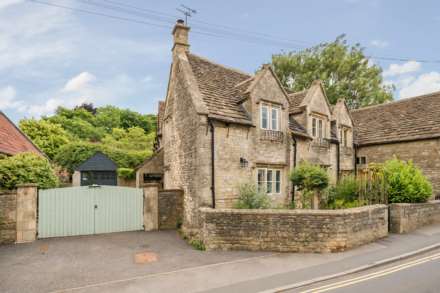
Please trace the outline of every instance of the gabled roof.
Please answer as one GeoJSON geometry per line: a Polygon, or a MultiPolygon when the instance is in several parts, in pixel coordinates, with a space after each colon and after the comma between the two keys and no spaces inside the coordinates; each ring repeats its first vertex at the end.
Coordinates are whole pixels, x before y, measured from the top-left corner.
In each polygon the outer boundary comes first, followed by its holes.
{"type": "Polygon", "coordinates": [[[0,153],[10,155],[14,155],[19,153],[28,152],[32,152],[44,156],[43,152],[38,149],[38,148],[1,110],[0,112],[0,153]]]}
{"type": "Polygon", "coordinates": [[[98,151],[91,157],[85,161],[75,168],[75,171],[115,171],[117,170],[117,166],[115,162],[113,161],[107,156],[101,152],[98,151]]]}
{"type": "Polygon", "coordinates": [[[157,124],[157,134],[160,135],[161,135],[162,131],[163,119],[164,119],[165,111],[165,102],[163,101],[159,101],[158,107],[157,124]]]}
{"type": "Polygon", "coordinates": [[[308,92],[308,90],[307,89],[302,91],[288,94],[289,102],[289,113],[294,114],[302,111],[301,108],[301,104],[308,92]]]}
{"type": "Polygon", "coordinates": [[[400,100],[381,105],[371,106],[352,111],[351,113],[355,126],[356,136],[357,142],[361,145],[377,144],[433,138],[440,137],[440,92],[437,92],[429,94],[400,100]]]}
{"type": "Polygon", "coordinates": [[[186,53],[190,65],[197,82],[199,90],[202,94],[203,100],[207,107],[209,112],[209,116],[217,119],[239,123],[252,124],[246,112],[240,104],[241,97],[239,90],[246,89],[246,86],[242,87],[235,87],[239,84],[251,78],[251,75],[214,63],[206,59],[190,53],[186,53]]]}

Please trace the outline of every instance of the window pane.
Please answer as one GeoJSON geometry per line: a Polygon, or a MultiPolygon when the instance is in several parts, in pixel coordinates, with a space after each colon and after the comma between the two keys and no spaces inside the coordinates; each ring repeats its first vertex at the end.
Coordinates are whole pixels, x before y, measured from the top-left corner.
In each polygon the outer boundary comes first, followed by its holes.
{"type": "Polygon", "coordinates": [[[272,113],[270,114],[272,114],[271,118],[272,124],[272,130],[278,130],[278,109],[276,108],[272,108],[272,113]]]}
{"type": "Polygon", "coordinates": [[[281,171],[279,170],[276,171],[275,186],[275,191],[276,193],[280,193],[281,185],[281,171]]]}
{"type": "Polygon", "coordinates": [[[314,118],[312,118],[312,134],[315,138],[316,134],[316,119],[314,118]]]}
{"type": "Polygon", "coordinates": [[[267,170],[267,193],[272,193],[272,182],[273,178],[272,174],[272,170],[267,170]]]}
{"type": "Polygon", "coordinates": [[[319,138],[322,138],[323,136],[323,125],[322,120],[317,120],[319,121],[318,128],[319,138]]]}
{"type": "Polygon", "coordinates": [[[265,173],[265,169],[258,169],[258,177],[257,182],[259,192],[264,190],[265,181],[266,177],[265,173]]]}
{"type": "Polygon", "coordinates": [[[261,128],[266,129],[268,128],[268,107],[266,106],[262,106],[261,117],[261,128]]]}

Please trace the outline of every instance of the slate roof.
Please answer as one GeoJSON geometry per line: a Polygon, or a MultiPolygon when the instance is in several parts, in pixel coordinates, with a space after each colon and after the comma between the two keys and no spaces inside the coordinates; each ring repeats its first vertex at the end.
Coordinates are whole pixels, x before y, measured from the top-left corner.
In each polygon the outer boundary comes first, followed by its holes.
{"type": "Polygon", "coordinates": [[[0,153],[9,155],[13,155],[24,152],[32,152],[40,155],[44,155],[20,129],[0,110],[0,153]]]}
{"type": "Polygon", "coordinates": [[[93,156],[88,159],[75,168],[76,171],[115,171],[117,170],[117,166],[115,162],[111,160],[111,159],[101,152],[96,152],[93,156]]]}
{"type": "Polygon", "coordinates": [[[290,118],[289,121],[289,128],[294,134],[308,138],[311,138],[308,134],[305,128],[298,122],[293,118],[290,118]]]}
{"type": "Polygon", "coordinates": [[[198,87],[202,95],[209,112],[209,116],[222,120],[238,122],[250,124],[251,122],[246,112],[240,104],[242,97],[240,93],[245,90],[246,85],[239,86],[241,83],[251,78],[251,75],[214,63],[206,59],[190,53],[186,53],[191,67],[198,84],[198,87]]]}
{"type": "Polygon", "coordinates": [[[288,94],[289,102],[289,113],[294,114],[292,113],[297,113],[302,111],[300,107],[301,104],[307,94],[308,90],[304,90],[299,92],[294,93],[290,93],[288,94]]]}
{"type": "Polygon", "coordinates": [[[362,145],[377,144],[394,142],[415,140],[440,137],[440,92],[437,92],[429,94],[401,100],[380,105],[368,107],[351,111],[355,127],[357,144],[362,145]]]}

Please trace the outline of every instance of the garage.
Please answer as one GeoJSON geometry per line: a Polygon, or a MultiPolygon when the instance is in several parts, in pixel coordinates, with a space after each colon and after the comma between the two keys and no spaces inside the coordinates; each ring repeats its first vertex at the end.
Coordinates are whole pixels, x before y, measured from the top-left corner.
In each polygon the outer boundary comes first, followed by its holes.
{"type": "Polygon", "coordinates": [[[73,186],[83,186],[96,185],[117,186],[117,164],[113,161],[107,156],[101,152],[96,152],[93,156],[88,159],[75,168],[75,171],[73,175],[73,181],[72,179],[73,186]]]}

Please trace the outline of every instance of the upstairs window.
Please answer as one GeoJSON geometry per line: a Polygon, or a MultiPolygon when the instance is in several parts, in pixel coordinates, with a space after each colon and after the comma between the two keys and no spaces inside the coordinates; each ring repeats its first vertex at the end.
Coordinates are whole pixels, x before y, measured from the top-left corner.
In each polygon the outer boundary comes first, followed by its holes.
{"type": "Polygon", "coordinates": [[[279,106],[268,104],[262,104],[261,107],[261,122],[260,124],[262,129],[268,130],[279,131],[280,129],[280,122],[281,110],[279,106]]]}
{"type": "Polygon", "coordinates": [[[321,119],[313,117],[312,120],[312,136],[316,138],[324,138],[325,136],[325,122],[321,119]]]}
{"type": "Polygon", "coordinates": [[[344,128],[340,130],[340,142],[344,147],[348,147],[349,143],[348,137],[349,135],[349,129],[345,128],[344,128]]]}

